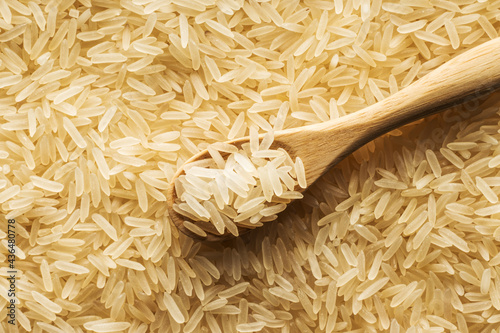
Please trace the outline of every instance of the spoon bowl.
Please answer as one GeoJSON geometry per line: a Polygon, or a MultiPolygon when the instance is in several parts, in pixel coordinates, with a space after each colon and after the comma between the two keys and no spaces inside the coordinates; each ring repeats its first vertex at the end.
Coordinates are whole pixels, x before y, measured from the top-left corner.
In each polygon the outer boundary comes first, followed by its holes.
{"type": "MultiPolygon", "coordinates": [[[[496,38],[473,48],[457,56],[402,90],[360,111],[322,123],[274,132],[274,141],[271,148],[284,148],[292,158],[299,157],[303,161],[308,187],[329,169],[354,151],[368,142],[394,129],[424,117],[444,110],[450,107],[489,93],[500,87],[500,38],[496,38]]],[[[202,237],[188,230],[183,224],[188,218],[179,214],[173,209],[176,198],[175,180],[186,171],[184,167],[190,163],[210,157],[208,150],[203,150],[188,160],[177,172],[171,181],[167,196],[167,203],[171,219],[180,231],[193,238],[211,241],[220,241],[235,237],[229,233],[221,234],[211,225],[203,229],[207,232],[207,237],[202,237]]],[[[238,147],[249,141],[249,136],[226,142],[238,147]]],[[[239,235],[252,229],[238,227],[239,235]]]]}

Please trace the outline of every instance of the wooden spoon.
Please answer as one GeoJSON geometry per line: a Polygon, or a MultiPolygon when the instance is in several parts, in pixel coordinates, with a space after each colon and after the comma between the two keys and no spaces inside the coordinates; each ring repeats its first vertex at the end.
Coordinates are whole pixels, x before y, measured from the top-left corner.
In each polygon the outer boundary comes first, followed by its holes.
{"type": "MultiPolygon", "coordinates": [[[[275,132],[273,148],[283,147],[294,159],[297,155],[303,160],[308,186],[312,184],[329,169],[364,144],[398,127],[429,115],[442,111],[451,106],[479,97],[500,87],[500,38],[496,38],[462,53],[404,89],[362,110],[340,118],[317,124],[275,132]]],[[[192,238],[215,241],[233,238],[232,234],[219,235],[215,228],[208,230],[206,239],[197,235],[184,227],[183,222],[188,219],[172,210],[175,200],[174,182],[176,178],[185,172],[183,165],[173,177],[167,195],[167,202],[170,216],[177,227],[184,233],[192,238]]],[[[185,164],[210,157],[206,149],[189,159],[185,164]]],[[[237,146],[249,141],[249,136],[228,142],[237,146]]],[[[239,227],[240,235],[249,230],[239,227]]],[[[204,223],[211,226],[211,223],[204,223]]]]}

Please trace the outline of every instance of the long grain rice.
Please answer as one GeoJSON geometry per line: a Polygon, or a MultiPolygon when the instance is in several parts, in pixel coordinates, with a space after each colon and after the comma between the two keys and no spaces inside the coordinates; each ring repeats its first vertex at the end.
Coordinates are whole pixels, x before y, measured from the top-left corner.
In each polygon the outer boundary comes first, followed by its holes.
{"type": "MultiPolygon", "coordinates": [[[[186,174],[179,177],[175,184],[178,197],[175,206],[178,212],[197,221],[210,221],[216,228],[219,234],[224,233],[225,226],[232,234],[239,233],[235,227],[238,225],[247,227],[258,224],[261,220],[269,221],[276,218],[276,214],[284,210],[289,199],[283,196],[287,189],[287,185],[282,183],[282,178],[289,178],[293,183],[288,185],[288,189],[294,189],[297,185],[303,188],[307,187],[303,162],[297,157],[295,163],[284,176],[280,176],[277,171],[290,158],[285,151],[269,149],[272,144],[272,136],[265,136],[259,146],[258,150],[250,151],[250,145],[245,145],[240,151],[235,146],[221,143],[212,145],[213,154],[218,151],[230,153],[226,161],[207,160],[202,162],[210,168],[191,167],[187,166],[186,174]],[[231,215],[233,205],[237,210],[237,214],[231,215]],[[297,180],[292,179],[291,174],[297,175],[297,180]],[[201,190],[208,188],[210,192],[201,190]],[[232,196],[234,201],[230,202],[232,196]]],[[[185,220],[184,227],[198,236],[205,237],[206,233],[203,229],[203,224],[198,225],[185,220]]]]}
{"type": "MultiPolygon", "coordinates": [[[[498,36],[500,11],[497,1],[425,0],[241,1],[178,0],[101,2],[63,0],[55,2],[0,0],[0,216],[16,219],[16,328],[2,320],[0,331],[45,332],[232,332],[243,331],[290,332],[424,332],[497,332],[500,306],[498,267],[499,213],[498,96],[465,104],[441,116],[410,125],[366,145],[303,193],[297,188],[307,186],[300,160],[284,159],[270,149],[270,134],[260,148],[258,135],[342,117],[388,97],[465,50],[498,36]],[[219,143],[208,149],[215,165],[194,167],[184,189],[199,203],[212,192],[213,199],[195,210],[213,218],[218,232],[240,234],[237,226],[258,229],[226,243],[208,244],[188,239],[169,221],[164,194],[179,167],[194,154],[216,143],[250,135],[254,139],[245,153],[219,143]],[[227,184],[213,172],[228,165],[232,165],[227,184]],[[265,163],[273,163],[274,168],[263,170],[265,163]],[[292,199],[297,201],[280,213],[292,199]]],[[[212,224],[185,222],[185,228],[202,235],[211,231],[212,224]]],[[[8,248],[7,231],[1,230],[2,247],[8,248]]],[[[194,213],[185,203],[186,215],[194,213]]]]}

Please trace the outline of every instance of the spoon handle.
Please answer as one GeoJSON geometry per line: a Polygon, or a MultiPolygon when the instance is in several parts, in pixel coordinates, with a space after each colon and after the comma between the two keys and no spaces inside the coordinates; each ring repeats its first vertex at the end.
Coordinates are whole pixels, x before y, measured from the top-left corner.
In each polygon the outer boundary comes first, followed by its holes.
{"type": "Polygon", "coordinates": [[[500,38],[496,38],[469,50],[459,55],[407,87],[375,104],[362,110],[337,119],[318,124],[283,131],[277,136],[288,151],[302,158],[307,172],[307,181],[309,185],[320,177],[324,172],[361,146],[383,134],[410,122],[441,111],[448,107],[479,97],[500,87],[500,38]]]}
{"type": "Polygon", "coordinates": [[[496,38],[467,51],[454,58],[404,89],[369,107],[352,115],[353,121],[363,122],[362,126],[352,127],[363,132],[359,135],[365,139],[365,143],[391,130],[413,121],[438,112],[448,107],[472,100],[495,90],[500,87],[500,38],[496,38]]]}

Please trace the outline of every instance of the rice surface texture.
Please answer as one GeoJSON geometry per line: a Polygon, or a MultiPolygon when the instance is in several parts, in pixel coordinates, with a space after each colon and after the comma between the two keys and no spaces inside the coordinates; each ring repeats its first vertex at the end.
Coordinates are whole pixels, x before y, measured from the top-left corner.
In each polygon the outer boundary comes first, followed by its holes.
{"type": "MultiPolygon", "coordinates": [[[[0,332],[73,333],[93,332],[160,333],[221,333],[249,332],[292,333],[331,332],[500,333],[500,102],[498,94],[471,101],[444,113],[391,132],[359,149],[300,195],[294,192],[303,184],[299,162],[289,160],[284,152],[266,147],[275,131],[323,122],[351,114],[390,96],[464,51],[498,36],[500,25],[500,0],[0,0],[0,332]],[[170,220],[165,198],[168,186],[179,167],[192,156],[208,147],[214,153],[212,172],[233,165],[224,178],[232,186],[227,203],[196,184],[211,182],[206,178],[189,177],[190,202],[203,220],[208,213],[226,216],[219,230],[230,233],[238,222],[256,229],[227,242],[198,242],[180,233],[170,220]],[[268,134],[267,139],[245,149],[227,148],[222,142],[268,134]],[[283,202],[301,197],[282,211],[283,202]],[[245,205],[245,195],[257,200],[245,205]],[[242,206],[253,211],[244,216],[242,206]],[[216,158],[233,154],[232,160],[216,158]]],[[[189,229],[204,233],[198,223],[187,222],[189,229]]]]}

